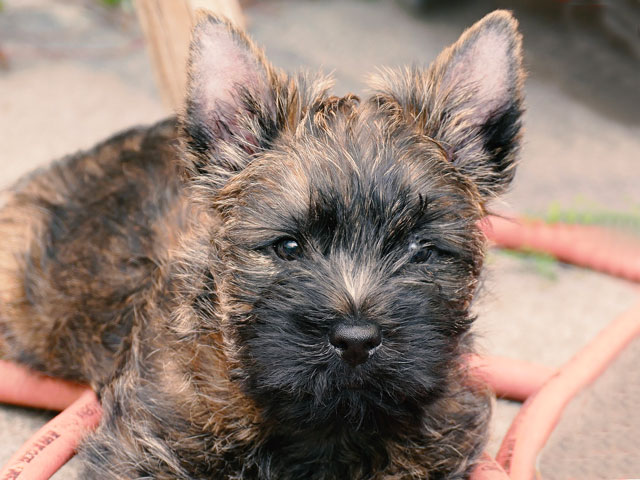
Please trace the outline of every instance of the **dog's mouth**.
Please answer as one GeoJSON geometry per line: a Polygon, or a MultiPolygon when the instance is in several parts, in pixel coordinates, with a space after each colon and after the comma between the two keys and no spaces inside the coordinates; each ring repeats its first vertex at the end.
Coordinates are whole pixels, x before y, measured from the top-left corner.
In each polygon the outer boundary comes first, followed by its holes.
{"type": "Polygon", "coordinates": [[[275,420],[278,424],[293,426],[298,429],[302,428],[321,429],[345,429],[363,432],[370,430],[394,428],[399,425],[409,425],[415,418],[424,403],[424,395],[419,395],[417,387],[389,378],[380,379],[381,372],[377,369],[371,368],[360,371],[336,369],[316,382],[310,382],[302,389],[280,388],[274,385],[269,388],[252,390],[252,395],[256,398],[266,417],[275,420]]]}

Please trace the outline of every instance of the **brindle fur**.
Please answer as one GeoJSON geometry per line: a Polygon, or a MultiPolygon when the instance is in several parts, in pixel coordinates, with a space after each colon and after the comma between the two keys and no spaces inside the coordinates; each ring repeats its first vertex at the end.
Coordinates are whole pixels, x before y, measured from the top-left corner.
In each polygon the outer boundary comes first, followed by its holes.
{"type": "Polygon", "coordinates": [[[0,216],[0,349],[5,357],[52,375],[90,383],[97,390],[104,408],[104,421],[82,449],[89,479],[405,479],[466,478],[484,445],[491,396],[468,377],[462,358],[472,351],[470,307],[483,260],[483,238],[476,224],[486,213],[486,202],[511,182],[519,140],[522,78],[519,34],[509,13],[496,11],[471,28],[428,69],[382,70],[371,82],[374,93],[362,103],[353,94],[342,98],[330,96],[331,79],[303,73],[290,77],[271,66],[246,36],[216,18],[202,17],[195,30],[190,63],[190,88],[185,114],[145,129],[133,129],[22,180],[6,194],[0,216]],[[328,346],[327,333],[335,322],[356,318],[380,325],[384,342],[366,363],[350,367],[328,346]],[[473,62],[482,45],[503,48],[495,89],[484,91],[484,70],[473,62]],[[292,262],[277,257],[272,246],[281,237],[296,238],[304,254],[292,262]],[[407,246],[412,237],[426,242],[432,255],[422,263],[410,262],[407,246]]]}

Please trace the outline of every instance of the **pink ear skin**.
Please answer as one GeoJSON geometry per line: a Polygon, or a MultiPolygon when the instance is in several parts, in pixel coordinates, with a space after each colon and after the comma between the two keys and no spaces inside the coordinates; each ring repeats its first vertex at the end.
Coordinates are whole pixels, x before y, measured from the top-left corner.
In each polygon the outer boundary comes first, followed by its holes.
{"type": "Polygon", "coordinates": [[[459,40],[440,55],[433,65],[435,76],[441,76],[437,96],[445,99],[457,91],[469,92],[470,96],[466,105],[469,109],[468,120],[472,123],[478,125],[485,123],[495,113],[505,109],[520,93],[523,81],[521,36],[517,30],[517,22],[508,11],[495,11],[482,19],[463,33],[459,40]]]}
{"type": "Polygon", "coordinates": [[[430,122],[436,136],[452,153],[452,162],[475,182],[484,198],[503,192],[513,179],[520,140],[524,74],[522,63],[522,43],[516,21],[509,12],[498,10],[488,15],[464,32],[458,41],[442,53],[430,67],[431,79],[437,86],[433,93],[435,110],[439,113],[430,122]]]}
{"type": "Polygon", "coordinates": [[[373,101],[380,107],[397,106],[386,109],[398,117],[398,124],[408,124],[438,144],[446,154],[449,161],[474,182],[482,199],[487,199],[504,191],[513,179],[520,138],[524,73],[522,66],[522,49],[516,21],[508,11],[498,10],[486,16],[462,34],[459,40],[441,53],[427,70],[417,67],[399,70],[382,70],[369,81],[374,91],[373,101]]]}
{"type": "Polygon", "coordinates": [[[275,113],[273,95],[269,80],[270,75],[269,68],[263,55],[246,36],[224,20],[208,15],[202,15],[193,32],[188,69],[189,77],[187,99],[183,122],[192,141],[192,147],[197,151],[205,151],[214,148],[219,141],[235,142],[241,145],[251,154],[258,146],[259,140],[246,123],[251,123],[251,119],[246,116],[265,115],[273,117],[275,113]]]}

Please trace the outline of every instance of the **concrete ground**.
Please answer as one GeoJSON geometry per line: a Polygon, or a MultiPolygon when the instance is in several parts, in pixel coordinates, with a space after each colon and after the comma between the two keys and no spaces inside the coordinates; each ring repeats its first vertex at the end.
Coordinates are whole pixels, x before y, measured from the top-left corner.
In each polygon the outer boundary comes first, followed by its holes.
{"type": "MultiPolygon", "coordinates": [[[[557,11],[525,9],[526,2],[514,2],[522,27],[529,77],[527,84],[526,135],[521,164],[513,189],[495,208],[545,215],[558,204],[565,209],[636,213],[640,204],[640,105],[637,86],[640,70],[636,46],[625,44],[625,36],[611,40],[610,18],[605,14],[603,30],[577,22],[563,23],[557,11]]],[[[131,12],[109,11],[95,1],[5,0],[0,17],[0,49],[6,60],[0,75],[0,188],[8,186],[23,173],[73,151],[87,147],[120,129],[157,120],[171,113],[161,104],[137,24],[131,12]]],[[[443,47],[455,40],[462,30],[500,2],[455,2],[455,8],[439,6],[438,2],[328,1],[289,1],[245,2],[249,30],[274,63],[288,70],[302,67],[335,71],[337,93],[363,92],[365,75],[379,66],[430,62],[443,47]]],[[[637,286],[604,275],[569,266],[494,252],[489,254],[486,285],[476,307],[479,317],[477,327],[482,351],[559,366],[612,319],[639,299],[637,286]]],[[[0,465],[51,415],[47,413],[0,405],[0,465]]],[[[494,452],[518,405],[502,401],[497,404],[491,448],[494,452]]],[[[53,478],[79,478],[73,460],[53,478]]]]}

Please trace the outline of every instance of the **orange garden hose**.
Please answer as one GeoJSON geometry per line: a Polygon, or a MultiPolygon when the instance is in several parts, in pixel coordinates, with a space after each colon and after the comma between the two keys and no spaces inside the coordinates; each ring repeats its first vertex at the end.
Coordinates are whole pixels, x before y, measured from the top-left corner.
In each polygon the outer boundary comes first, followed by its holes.
{"type": "MultiPolygon", "coordinates": [[[[45,376],[9,362],[0,361],[0,377],[4,379],[0,386],[0,402],[54,410],[64,410],[32,436],[9,461],[0,472],[0,480],[46,480],[71,458],[84,435],[96,427],[100,418],[101,410],[94,393],[86,387],[70,382],[45,376]]],[[[472,356],[467,360],[472,373],[478,376],[492,388],[498,396],[523,401],[532,392],[536,391],[553,372],[549,369],[526,362],[513,362],[509,359],[489,356],[485,357],[472,356]]],[[[474,480],[509,478],[491,476],[504,471],[494,460],[485,455],[474,480]]]]}
{"type": "MultiPolygon", "coordinates": [[[[522,401],[528,399],[506,436],[495,461],[485,453],[472,475],[472,480],[532,480],[534,473],[535,459],[570,398],[600,374],[612,360],[640,331],[640,305],[615,321],[559,371],[526,362],[488,356],[484,357],[470,356],[468,362],[471,373],[478,376],[494,390],[499,397],[522,401]]],[[[0,480],[46,480],[72,456],[86,434],[96,428],[101,416],[101,408],[94,393],[87,388],[67,381],[50,378],[0,360],[0,402],[64,411],[41,428],[10,460],[0,471],[0,480]]],[[[640,246],[629,238],[613,234],[596,227],[549,225],[535,221],[513,220],[492,216],[480,223],[490,241],[501,247],[545,252],[563,261],[605,272],[635,281],[640,281],[640,246]]]]}
{"type": "Polygon", "coordinates": [[[538,455],[559,419],[565,407],[577,393],[596,379],[625,347],[640,334],[640,303],[622,315],[609,325],[584,348],[580,351],[551,378],[540,391],[528,399],[521,409],[504,438],[496,459],[504,468],[512,480],[531,480],[535,478],[535,462],[538,455]]]}
{"type": "Polygon", "coordinates": [[[87,387],[73,382],[52,378],[32,371],[23,366],[0,360],[0,402],[11,404],[58,411],[62,410],[70,405],[83,394],[87,387]]]}
{"type": "MultiPolygon", "coordinates": [[[[536,478],[535,466],[537,457],[571,398],[599,376],[613,360],[640,332],[640,304],[620,317],[605,329],[585,348],[554,375],[548,370],[517,361],[502,362],[498,359],[471,359],[471,365],[479,368],[479,375],[488,382],[498,396],[522,400],[528,398],[504,438],[496,459],[483,458],[472,475],[472,480],[531,480],[536,478]]],[[[640,245],[637,239],[596,227],[558,224],[551,225],[541,222],[490,216],[480,224],[488,239],[503,248],[544,252],[560,260],[638,282],[640,278],[640,245]]]]}
{"type": "Polygon", "coordinates": [[[46,424],[18,450],[0,472],[0,480],[46,480],[72,457],[77,447],[87,433],[96,428],[101,416],[101,407],[93,391],[86,389],[74,402],[61,413],[46,424]]]}
{"type": "Polygon", "coordinates": [[[488,216],[480,225],[488,239],[503,248],[519,250],[528,250],[546,253],[561,261],[603,272],[640,283],[640,243],[637,238],[595,226],[556,224],[547,224],[538,220],[513,219],[496,216],[488,216]]]}
{"type": "Polygon", "coordinates": [[[557,370],[525,361],[495,356],[474,356],[469,357],[467,361],[471,373],[490,387],[497,397],[512,400],[523,402],[540,389],[554,374],[557,370]]]}
{"type": "Polygon", "coordinates": [[[470,480],[510,480],[510,478],[506,472],[498,462],[485,452],[479,460],[472,473],[470,480]]]}

